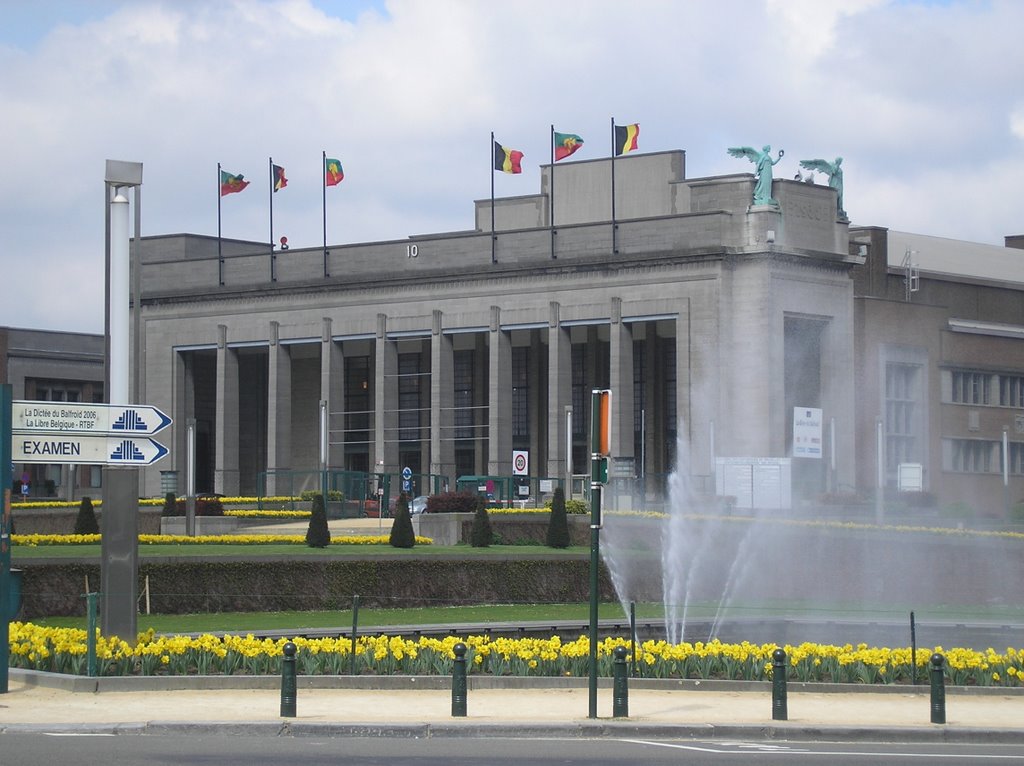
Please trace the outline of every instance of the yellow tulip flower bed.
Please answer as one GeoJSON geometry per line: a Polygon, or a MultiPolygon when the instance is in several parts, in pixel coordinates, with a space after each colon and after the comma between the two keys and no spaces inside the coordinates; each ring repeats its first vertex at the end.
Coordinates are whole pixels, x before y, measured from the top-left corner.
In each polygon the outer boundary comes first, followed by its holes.
{"type": "Polygon", "coordinates": [[[230,517],[248,519],[308,519],[311,515],[310,511],[292,510],[279,510],[240,509],[236,510],[225,510],[223,516],[230,517]]]}
{"type": "MultiPolygon", "coordinates": [[[[355,648],[356,673],[374,675],[446,675],[452,673],[453,646],[461,640],[467,645],[468,672],[504,676],[563,676],[584,677],[588,675],[589,640],[586,635],[566,642],[561,638],[506,638],[483,636],[407,639],[396,636],[381,635],[358,637],[355,648]]],[[[101,675],[263,675],[279,673],[284,639],[257,638],[251,635],[157,636],[152,631],[141,633],[135,646],[116,638],[96,637],[97,672],[101,675]]],[[[645,641],[636,648],[640,676],[646,677],[761,681],[771,679],[774,644],[726,644],[716,641],[670,645],[663,641],[645,641]]],[[[789,678],[800,681],[875,684],[907,683],[911,678],[911,649],[872,648],[865,645],[832,646],[807,643],[783,647],[788,656],[789,678]]],[[[86,630],[43,627],[15,621],[10,628],[10,663],[12,667],[80,675],[86,673],[86,630]]],[[[946,678],[954,685],[1019,687],[1024,675],[1024,650],[1008,649],[1004,652],[934,648],[946,656],[946,678]]],[[[347,675],[352,667],[351,638],[300,638],[296,638],[298,671],[305,675],[347,675]]],[[[625,638],[606,638],[597,645],[599,675],[611,676],[613,651],[617,646],[631,647],[625,638]]],[[[927,679],[928,649],[917,652],[918,679],[927,679]]]]}
{"type": "MultiPolygon", "coordinates": [[[[221,535],[199,535],[195,536],[177,535],[141,534],[137,538],[140,545],[195,544],[230,545],[306,544],[305,535],[279,535],[267,534],[249,535],[243,534],[221,535]]],[[[49,545],[92,545],[101,543],[101,535],[97,534],[41,534],[19,535],[11,535],[13,544],[33,547],[49,545]]],[[[331,545],[389,545],[389,535],[364,536],[360,535],[332,536],[331,545]]],[[[433,541],[430,537],[417,536],[415,540],[417,545],[430,545],[433,541]]]]}

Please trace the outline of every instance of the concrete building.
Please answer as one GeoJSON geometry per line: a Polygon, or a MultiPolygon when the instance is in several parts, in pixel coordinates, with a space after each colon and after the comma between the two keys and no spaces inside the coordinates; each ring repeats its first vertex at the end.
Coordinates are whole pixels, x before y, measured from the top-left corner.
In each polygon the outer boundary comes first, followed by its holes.
{"type": "Polygon", "coordinates": [[[922,465],[923,487],[954,503],[968,498],[981,511],[1003,508],[1005,494],[992,445],[1006,424],[1012,437],[1010,492],[1024,489],[1024,426],[1012,418],[1024,415],[1023,262],[1008,248],[985,249],[1008,271],[982,272],[972,249],[961,256],[883,229],[854,227],[837,214],[836,193],[826,186],[776,179],[773,206],[751,206],[755,178],[749,174],[687,179],[684,152],[672,151],[544,166],[539,194],[475,202],[474,229],[383,242],[281,251],[266,243],[224,240],[192,235],[145,237],[141,248],[143,367],[140,400],[171,413],[175,425],[161,436],[173,454],[143,474],[143,493],[158,494],[161,471],[183,471],[186,421],[196,421],[197,488],[229,495],[316,487],[321,401],[327,414],[330,470],[397,474],[409,466],[417,493],[434,489],[427,477],[510,476],[514,450],[528,453],[531,487],[589,471],[589,397],[594,387],[613,390],[614,503],[635,506],[659,499],[679,445],[695,488],[710,493],[719,457],[787,461],[795,503],[815,502],[821,493],[875,489],[876,418],[883,418],[885,482],[895,488],[899,464],[922,465]],[[795,408],[822,410],[821,460],[793,457],[795,408]],[[916,292],[903,293],[902,247],[917,251],[916,292]],[[975,393],[973,373],[988,375],[988,399],[975,393]],[[1013,393],[996,405],[1004,386],[1013,393]]]}
{"type": "MultiPolygon", "coordinates": [[[[20,400],[97,403],[104,401],[104,339],[102,335],[17,328],[0,327],[0,382],[11,384],[13,399],[20,400]]],[[[74,470],[69,465],[14,465],[13,478],[19,481],[27,474],[33,497],[57,496],[70,498],[96,492],[103,482],[99,467],[83,466],[74,470]]]]}

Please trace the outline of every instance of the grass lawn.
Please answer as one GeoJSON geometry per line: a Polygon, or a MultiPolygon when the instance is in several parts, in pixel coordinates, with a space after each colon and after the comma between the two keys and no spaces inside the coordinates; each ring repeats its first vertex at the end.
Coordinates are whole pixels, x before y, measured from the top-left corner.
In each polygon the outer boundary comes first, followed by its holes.
{"type": "MultiPolygon", "coordinates": [[[[483,623],[588,620],[590,606],[586,603],[573,604],[516,604],[398,609],[360,608],[358,615],[360,633],[369,628],[384,628],[395,625],[449,625],[459,623],[483,623]]],[[[244,632],[261,630],[278,631],[333,628],[351,629],[352,623],[352,610],[308,612],[249,612],[181,615],[138,615],[138,630],[145,631],[152,627],[158,633],[244,632]]],[[[86,619],[82,617],[33,618],[33,624],[48,626],[86,628],[86,619]]],[[[619,604],[599,604],[599,619],[627,619],[619,604]]],[[[662,616],[663,611],[659,604],[637,604],[637,618],[662,616]]]]}

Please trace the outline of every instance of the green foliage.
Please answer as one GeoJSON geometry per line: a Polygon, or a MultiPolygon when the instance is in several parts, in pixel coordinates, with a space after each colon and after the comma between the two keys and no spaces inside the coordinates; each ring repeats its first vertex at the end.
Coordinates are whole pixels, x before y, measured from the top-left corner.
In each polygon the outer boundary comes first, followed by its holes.
{"type": "Polygon", "coordinates": [[[471,532],[470,543],[472,547],[489,547],[493,541],[493,535],[489,515],[486,506],[481,502],[476,509],[471,532]]]}
{"type": "MultiPolygon", "coordinates": [[[[300,493],[300,499],[303,501],[312,501],[317,496],[322,493],[318,490],[305,490],[300,493]]],[[[345,497],[343,492],[339,490],[329,490],[327,494],[329,501],[343,501],[345,497]]]]}
{"type": "Polygon", "coordinates": [[[546,539],[546,544],[553,548],[567,548],[571,543],[566,510],[566,502],[563,487],[558,487],[555,491],[551,507],[546,539]]]}
{"type": "Polygon", "coordinates": [[[403,492],[399,495],[396,505],[394,520],[392,524],[389,540],[390,546],[398,548],[413,548],[415,544],[415,534],[409,509],[409,502],[407,493],[403,492]]]}
{"type": "Polygon", "coordinates": [[[481,498],[474,492],[463,491],[461,492],[448,492],[429,496],[425,512],[430,513],[474,513],[480,505],[481,498]]]}
{"type": "Polygon", "coordinates": [[[312,500],[311,515],[306,535],[306,545],[314,548],[324,548],[330,545],[331,536],[327,521],[325,503],[322,494],[316,494],[312,500]]]}
{"type": "MultiPolygon", "coordinates": [[[[224,511],[221,500],[217,497],[197,497],[195,504],[195,514],[197,517],[202,516],[224,516],[224,511]]],[[[187,498],[179,498],[174,503],[173,508],[173,512],[169,512],[166,499],[162,515],[167,516],[185,517],[187,508],[187,498]]],[[[168,493],[168,498],[173,498],[173,493],[168,493]]]]}
{"type": "Polygon", "coordinates": [[[579,499],[569,499],[565,501],[566,503],[566,511],[568,514],[579,515],[584,515],[589,514],[591,509],[586,501],[579,499]]]}
{"type": "Polygon", "coordinates": [[[171,517],[178,515],[176,512],[176,497],[174,492],[166,492],[162,513],[162,516],[171,517]]]}
{"type": "Polygon", "coordinates": [[[79,534],[83,535],[100,533],[99,525],[94,510],[92,502],[90,497],[83,497],[80,504],[74,527],[74,534],[79,534]]]}

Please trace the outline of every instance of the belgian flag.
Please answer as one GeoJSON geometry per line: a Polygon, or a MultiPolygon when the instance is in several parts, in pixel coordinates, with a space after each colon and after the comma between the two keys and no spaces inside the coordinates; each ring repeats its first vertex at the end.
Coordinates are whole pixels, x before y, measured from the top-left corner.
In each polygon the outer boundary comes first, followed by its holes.
{"type": "Polygon", "coordinates": [[[507,148],[494,141],[494,170],[500,171],[511,174],[519,174],[522,172],[521,163],[523,156],[523,152],[507,148]]]}
{"type": "Polygon", "coordinates": [[[614,155],[618,156],[638,149],[638,138],[640,130],[639,124],[631,124],[624,126],[614,126],[614,133],[615,140],[614,151],[614,155]]]}
{"type": "Polygon", "coordinates": [[[276,192],[286,187],[288,182],[285,176],[285,170],[282,166],[272,165],[273,191],[276,192]]]}

